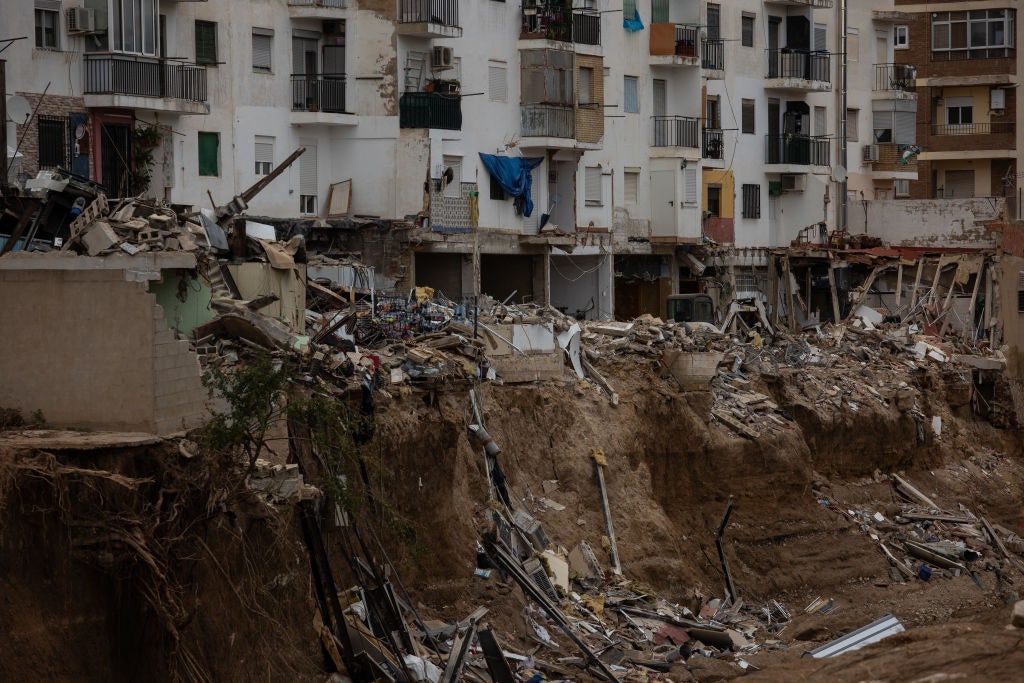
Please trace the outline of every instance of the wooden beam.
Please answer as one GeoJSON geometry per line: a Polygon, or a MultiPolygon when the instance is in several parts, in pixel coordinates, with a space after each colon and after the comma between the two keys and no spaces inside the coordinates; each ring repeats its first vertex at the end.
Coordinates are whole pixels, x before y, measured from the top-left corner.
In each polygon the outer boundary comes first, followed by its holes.
{"type": "Polygon", "coordinates": [[[834,268],[831,262],[828,265],[828,277],[831,297],[833,317],[833,322],[838,323],[841,321],[837,289],[834,272],[834,268]]]}
{"type": "Polygon", "coordinates": [[[900,307],[902,298],[903,274],[903,266],[902,261],[898,268],[897,281],[896,294],[896,298],[895,303],[897,311],[900,307]]]}
{"type": "Polygon", "coordinates": [[[918,299],[918,292],[923,273],[924,257],[919,257],[917,267],[916,275],[913,287],[909,311],[913,311],[916,307],[918,299]]]}
{"type": "Polygon", "coordinates": [[[797,331],[799,328],[799,323],[796,316],[796,312],[793,288],[790,260],[788,255],[783,257],[783,274],[787,296],[787,311],[790,330],[797,331]]]}
{"type": "Polygon", "coordinates": [[[602,511],[610,546],[612,572],[617,575],[621,575],[621,566],[614,532],[612,516],[604,478],[604,468],[607,462],[604,452],[598,448],[594,448],[589,452],[594,462],[596,475],[601,501],[602,511]]]}

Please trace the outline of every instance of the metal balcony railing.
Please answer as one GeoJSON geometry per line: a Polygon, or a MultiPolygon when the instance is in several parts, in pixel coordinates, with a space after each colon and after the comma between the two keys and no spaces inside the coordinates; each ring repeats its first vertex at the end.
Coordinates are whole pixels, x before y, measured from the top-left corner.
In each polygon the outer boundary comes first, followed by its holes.
{"type": "Polygon", "coordinates": [[[575,138],[575,110],[573,106],[559,105],[522,105],[521,110],[521,137],[542,137],[575,138]]]}
{"type": "Polygon", "coordinates": [[[550,2],[538,2],[534,0],[526,0],[522,8],[522,23],[521,32],[524,37],[539,37],[550,40],[590,45],[601,45],[601,28],[600,15],[596,10],[582,9],[573,9],[570,3],[564,3],[557,0],[550,2]]]}
{"type": "Polygon", "coordinates": [[[336,9],[344,9],[345,7],[346,0],[288,0],[288,5],[298,7],[312,7],[336,9]]]}
{"type": "Polygon", "coordinates": [[[1010,121],[1003,121],[1001,122],[992,122],[957,124],[933,124],[931,131],[932,135],[948,136],[979,135],[1010,134],[1014,133],[1015,127],[1014,122],[1010,121]]]}
{"type": "Polygon", "coordinates": [[[703,131],[702,157],[706,159],[724,159],[724,137],[722,129],[712,128],[705,128],[703,131]]]}
{"type": "Polygon", "coordinates": [[[419,92],[405,92],[399,99],[400,128],[428,128],[448,130],[460,130],[462,122],[461,101],[461,95],[419,92]]]}
{"type": "Polygon", "coordinates": [[[206,67],[182,62],[151,57],[118,54],[84,55],[85,82],[84,93],[89,94],[113,94],[160,98],[172,98],[196,102],[207,102],[207,80],[206,67]]]}
{"type": "Polygon", "coordinates": [[[886,63],[888,64],[875,64],[875,91],[916,92],[916,67],[904,64],[886,63]]]}
{"type": "Polygon", "coordinates": [[[766,143],[765,164],[785,164],[825,166],[829,165],[829,148],[830,140],[825,137],[815,137],[786,134],[771,134],[766,136],[766,143]]]}
{"type": "Polygon", "coordinates": [[[430,23],[453,27],[460,27],[459,21],[458,0],[401,0],[399,16],[399,23],[430,23]]]}
{"type": "Polygon", "coordinates": [[[698,118],[677,116],[653,116],[652,120],[653,124],[653,147],[681,147],[698,148],[700,136],[699,131],[700,122],[698,118]]]}
{"type": "Polygon", "coordinates": [[[768,63],[767,78],[781,78],[800,79],[830,83],[830,55],[826,52],[795,51],[783,49],[766,50],[768,63]]]}
{"type": "Polygon", "coordinates": [[[292,111],[317,111],[331,113],[346,113],[346,74],[291,74],[292,111]]]}
{"type": "Polygon", "coordinates": [[[704,40],[702,44],[702,68],[713,70],[724,70],[724,40],[704,40]]]}
{"type": "Polygon", "coordinates": [[[699,28],[691,25],[675,25],[675,55],[678,56],[695,58],[698,57],[699,35],[699,28]]]}

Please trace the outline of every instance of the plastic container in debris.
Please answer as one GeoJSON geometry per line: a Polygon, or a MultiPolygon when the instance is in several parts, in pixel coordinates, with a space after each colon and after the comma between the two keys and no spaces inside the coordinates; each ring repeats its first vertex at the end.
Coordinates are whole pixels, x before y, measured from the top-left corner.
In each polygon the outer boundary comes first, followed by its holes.
{"type": "Polygon", "coordinates": [[[932,575],[932,569],[927,565],[923,564],[917,569],[917,574],[918,578],[924,581],[929,581],[932,575]]]}

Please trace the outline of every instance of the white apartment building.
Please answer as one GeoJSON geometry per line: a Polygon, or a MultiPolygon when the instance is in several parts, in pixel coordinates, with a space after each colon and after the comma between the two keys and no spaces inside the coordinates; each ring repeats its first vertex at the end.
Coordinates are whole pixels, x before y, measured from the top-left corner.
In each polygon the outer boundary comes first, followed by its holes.
{"type": "Polygon", "coordinates": [[[0,6],[8,37],[30,35],[7,48],[7,91],[40,108],[30,125],[10,126],[11,147],[20,142],[24,173],[59,166],[102,183],[115,195],[138,190],[138,151],[147,152],[144,129],[155,125],[164,135],[152,155],[148,194],[195,208],[228,201],[302,146],[307,152],[251,202],[250,215],[297,219],[336,231],[340,244],[359,224],[385,225],[406,254],[395,267],[375,263],[402,287],[431,284],[456,299],[479,291],[504,299],[543,301],[589,318],[661,313],[666,294],[696,290],[703,264],[720,273],[728,261],[759,268],[766,248],[797,240],[822,241],[821,229],[840,228],[845,181],[851,198],[890,185],[895,195],[915,171],[874,140],[886,106],[900,134],[883,144],[914,144],[897,112],[914,111],[913,80],[892,65],[892,0],[848,7],[847,164],[840,165],[842,12],[839,0],[701,2],[692,0],[524,0],[522,4],[488,0],[27,0],[0,6]],[[479,154],[529,161],[533,214],[493,179],[479,154]]]}

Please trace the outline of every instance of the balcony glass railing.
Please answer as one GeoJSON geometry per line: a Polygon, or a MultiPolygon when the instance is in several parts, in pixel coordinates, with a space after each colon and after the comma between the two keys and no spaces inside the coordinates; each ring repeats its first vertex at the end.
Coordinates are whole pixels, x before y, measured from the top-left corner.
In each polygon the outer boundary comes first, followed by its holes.
{"type": "Polygon", "coordinates": [[[653,124],[653,147],[681,147],[698,148],[700,138],[699,131],[700,122],[698,118],[677,116],[653,116],[652,120],[653,124]]]}
{"type": "Polygon", "coordinates": [[[86,55],[84,59],[85,78],[84,93],[89,94],[115,94],[159,98],[172,98],[196,102],[207,102],[207,80],[206,67],[182,62],[150,57],[119,54],[86,55]]]}
{"type": "Polygon", "coordinates": [[[815,137],[787,134],[768,134],[766,138],[765,164],[783,164],[829,166],[829,139],[825,137],[815,137]]]}
{"type": "Polygon", "coordinates": [[[875,64],[875,91],[916,92],[916,82],[917,72],[916,67],[905,64],[887,63],[889,64],[875,64]]]}
{"type": "Polygon", "coordinates": [[[346,113],[346,76],[342,74],[291,74],[292,104],[293,111],[317,111],[331,113],[346,113]]]}
{"type": "Polygon", "coordinates": [[[796,50],[779,49],[766,51],[768,63],[767,78],[779,78],[798,79],[830,83],[830,55],[826,52],[812,52],[796,50]]]}
{"type": "Polygon", "coordinates": [[[461,103],[461,96],[448,94],[417,92],[406,92],[399,98],[400,128],[428,128],[448,130],[460,130],[462,122],[461,103]]]}
{"type": "Polygon", "coordinates": [[[944,136],[977,135],[1014,134],[1015,126],[1013,121],[1002,121],[1000,122],[989,122],[958,124],[933,124],[931,131],[932,135],[944,136]]]}
{"type": "Polygon", "coordinates": [[[453,27],[459,27],[458,0],[401,0],[399,18],[400,23],[430,23],[453,27]]]}

